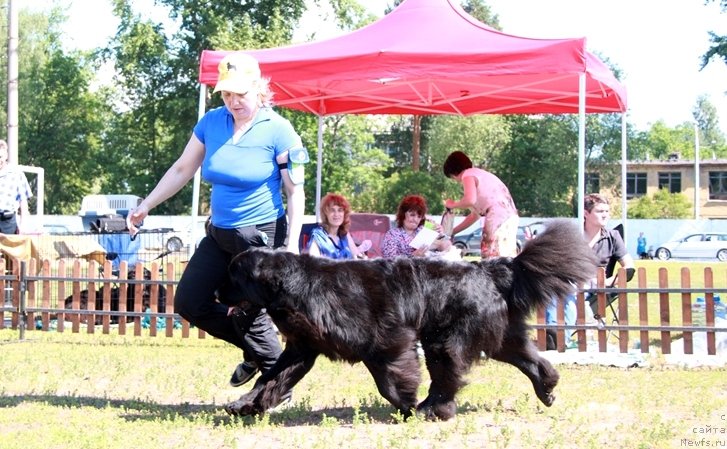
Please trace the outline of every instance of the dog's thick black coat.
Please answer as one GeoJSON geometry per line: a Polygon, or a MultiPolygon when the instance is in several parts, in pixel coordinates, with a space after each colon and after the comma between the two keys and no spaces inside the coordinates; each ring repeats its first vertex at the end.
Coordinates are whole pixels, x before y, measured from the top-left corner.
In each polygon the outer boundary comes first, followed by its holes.
{"type": "Polygon", "coordinates": [[[229,414],[246,415],[262,413],[278,404],[285,393],[305,376],[320,353],[333,360],[364,363],[371,373],[381,394],[407,417],[416,409],[430,419],[450,419],[456,412],[455,395],[465,384],[463,377],[483,350],[488,357],[517,366],[531,381],[538,398],[549,407],[554,401],[553,390],[559,379],[558,373],[538,352],[530,337],[526,320],[535,307],[572,292],[573,286],[591,277],[596,267],[592,250],[586,245],[577,226],[565,220],[555,220],[515,258],[498,258],[476,262],[455,262],[423,258],[406,258],[338,261],[278,251],[252,249],[238,255],[230,265],[231,278],[248,303],[265,308],[286,340],[286,346],[277,363],[259,378],[251,391],[224,407],[229,414]],[[421,342],[431,380],[428,396],[418,406],[416,394],[422,378],[414,343],[421,342]]]}

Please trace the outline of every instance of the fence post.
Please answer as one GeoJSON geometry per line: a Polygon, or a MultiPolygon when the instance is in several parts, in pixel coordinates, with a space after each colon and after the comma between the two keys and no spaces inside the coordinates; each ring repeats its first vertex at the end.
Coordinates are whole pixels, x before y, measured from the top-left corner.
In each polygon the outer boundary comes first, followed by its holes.
{"type": "MultiPolygon", "coordinates": [[[[585,296],[582,290],[578,290],[576,297],[576,325],[585,325],[585,296]]],[[[586,329],[578,329],[577,331],[578,352],[584,352],[587,350],[587,346],[586,329]]]]}
{"type": "MultiPolygon", "coordinates": [[[[166,278],[169,283],[164,286],[165,292],[165,313],[172,313],[174,309],[173,310],[174,294],[173,286],[170,282],[174,280],[174,265],[171,263],[167,263],[166,271],[166,278]]],[[[166,319],[166,337],[173,337],[174,325],[174,317],[170,317],[166,319]]]]}
{"type": "MultiPolygon", "coordinates": [[[[137,283],[133,285],[135,294],[134,297],[134,312],[143,312],[143,290],[144,286],[143,283],[137,283]]],[[[135,265],[135,281],[144,280],[144,268],[140,262],[135,265]]],[[[134,336],[141,336],[141,315],[134,317],[134,336]]]]}
{"type": "MultiPolygon", "coordinates": [[[[597,270],[597,286],[600,290],[597,294],[597,309],[598,313],[605,321],[606,311],[605,313],[606,304],[605,279],[605,271],[602,267],[597,270]]],[[[607,352],[607,344],[608,334],[606,330],[603,326],[600,326],[597,332],[599,352],[607,352]]]]}
{"type": "MultiPolygon", "coordinates": [[[[687,327],[692,326],[691,294],[687,292],[681,292],[681,299],[682,321],[683,326],[687,327]]],[[[683,334],[684,354],[694,354],[693,343],[693,333],[690,331],[684,331],[683,334]]],[[[691,284],[690,273],[688,268],[684,267],[680,270],[681,278],[681,289],[691,289],[691,284]]]]}
{"type": "Polygon", "coordinates": [[[96,309],[97,287],[97,283],[94,279],[98,278],[99,270],[98,264],[95,260],[91,260],[88,265],[88,276],[91,280],[88,284],[87,289],[88,293],[87,304],[87,312],[89,313],[86,320],[87,332],[89,334],[94,334],[95,332],[96,319],[97,315],[93,313],[96,309]]]}
{"type": "MultiPolygon", "coordinates": [[[[44,280],[41,287],[42,291],[42,298],[41,303],[43,308],[46,309],[50,308],[51,304],[50,297],[51,299],[51,286],[49,280],[44,280]]],[[[44,312],[40,315],[42,316],[42,328],[44,331],[48,331],[50,327],[50,323],[51,315],[49,312],[44,312]]],[[[51,273],[50,268],[50,262],[46,259],[41,262],[41,271],[43,274],[43,276],[50,276],[51,273]]]]}
{"type": "MultiPolygon", "coordinates": [[[[714,329],[715,323],[715,315],[714,294],[710,291],[705,294],[705,325],[714,329]]],[[[716,355],[716,346],[715,333],[713,330],[706,333],[708,355],[716,355]]],[[[713,273],[711,267],[705,267],[704,274],[704,284],[705,288],[712,289],[714,285],[713,282],[713,273]]]]}
{"type": "MultiPolygon", "coordinates": [[[[76,280],[72,282],[72,292],[71,309],[80,310],[81,285],[79,281],[76,280]]],[[[75,313],[71,315],[72,327],[72,333],[79,333],[80,331],[81,313],[75,313]]],[[[79,259],[75,259],[72,268],[72,277],[78,279],[81,275],[81,268],[79,259]]]]}
{"type": "MultiPolygon", "coordinates": [[[[57,302],[58,308],[61,308],[60,301],[63,301],[63,308],[67,308],[65,301],[66,296],[65,293],[65,282],[59,279],[58,286],[58,297],[57,302]]],[[[61,334],[64,330],[64,323],[66,319],[66,315],[64,312],[60,312],[57,316],[57,331],[61,334]]],[[[58,268],[57,273],[65,277],[66,273],[65,261],[61,259],[58,264],[58,268]]]]}
{"type": "Polygon", "coordinates": [[[25,278],[26,262],[21,260],[19,274],[17,282],[19,287],[19,305],[18,309],[19,319],[19,336],[20,340],[24,340],[27,323],[26,305],[25,303],[26,299],[25,292],[25,278]]]}
{"type": "MultiPolygon", "coordinates": [[[[660,321],[660,325],[663,327],[668,327],[670,323],[669,293],[659,293],[660,321]]],[[[663,354],[671,354],[671,336],[669,330],[661,330],[661,345],[663,354]]],[[[659,288],[666,289],[668,288],[668,271],[663,267],[659,269],[659,288]]]]}
{"type": "MultiPolygon", "coordinates": [[[[628,325],[628,295],[624,292],[618,293],[618,325],[628,325]]],[[[626,330],[619,330],[618,334],[619,336],[619,349],[621,353],[627,353],[629,348],[629,332],[626,330]]],[[[627,277],[626,270],[622,266],[618,272],[617,279],[619,288],[627,288],[627,277]]]]}
{"type": "MultiPolygon", "coordinates": [[[[126,335],[126,325],[129,318],[124,314],[130,310],[128,310],[128,296],[130,285],[128,282],[128,271],[129,273],[128,263],[126,260],[122,260],[119,265],[118,309],[119,313],[118,320],[118,329],[119,335],[126,335]]],[[[132,306],[132,312],[133,310],[133,304],[132,306]]],[[[132,284],[131,288],[133,288],[132,284]]]]}
{"type": "MultiPolygon", "coordinates": [[[[648,304],[647,293],[643,291],[638,292],[639,316],[639,323],[642,328],[648,326],[648,304]]],[[[649,334],[648,330],[640,330],[640,344],[642,353],[649,353],[649,334]]],[[[638,287],[641,291],[647,287],[646,269],[642,267],[638,269],[638,287]]]]}
{"type": "MultiPolygon", "coordinates": [[[[109,281],[113,275],[112,273],[113,269],[111,261],[106,260],[103,265],[103,275],[104,281],[101,287],[101,310],[104,312],[110,312],[112,308],[111,304],[113,300],[112,295],[112,287],[109,281]]],[[[102,328],[102,334],[110,334],[110,328],[111,318],[110,314],[104,313],[101,318],[102,328]]]]}

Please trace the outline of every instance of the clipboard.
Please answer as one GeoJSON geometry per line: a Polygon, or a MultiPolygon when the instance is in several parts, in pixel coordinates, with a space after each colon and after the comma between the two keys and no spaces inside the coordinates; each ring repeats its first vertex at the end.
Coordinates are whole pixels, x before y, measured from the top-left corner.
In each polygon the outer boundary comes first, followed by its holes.
{"type": "Polygon", "coordinates": [[[418,249],[424,246],[428,247],[441,235],[437,231],[430,229],[426,227],[422,227],[422,228],[412,240],[408,245],[414,248],[418,249]]]}

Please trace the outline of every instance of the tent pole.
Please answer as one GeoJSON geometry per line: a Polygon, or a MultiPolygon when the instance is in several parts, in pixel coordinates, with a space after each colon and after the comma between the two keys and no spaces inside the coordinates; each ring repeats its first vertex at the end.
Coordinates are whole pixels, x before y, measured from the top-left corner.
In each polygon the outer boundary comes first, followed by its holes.
{"type": "Polygon", "coordinates": [[[578,151],[579,156],[578,165],[578,202],[577,206],[578,214],[578,223],[582,228],[584,217],[585,180],[585,98],[586,76],[585,72],[579,75],[579,100],[578,151]]]}
{"type": "Polygon", "coordinates": [[[627,211],[627,134],[627,130],[625,117],[626,113],[622,113],[621,128],[621,174],[621,182],[622,212],[621,216],[624,232],[624,242],[628,242],[627,211]]]}
{"type": "Polygon", "coordinates": [[[323,133],[323,116],[318,114],[318,121],[317,144],[318,149],[317,153],[316,182],[316,191],[315,212],[316,222],[320,222],[320,213],[319,209],[321,198],[322,170],[323,133]]]}
{"type": "MultiPolygon", "coordinates": [[[[199,212],[201,177],[201,168],[198,168],[193,179],[193,196],[192,201],[190,234],[191,238],[189,246],[189,256],[191,257],[195,249],[197,238],[195,232],[197,228],[196,224],[199,212]]],[[[203,82],[200,86],[198,105],[198,119],[201,119],[205,112],[206,103],[207,87],[203,82]]]]}
{"type": "Polygon", "coordinates": [[[695,148],[694,179],[695,177],[694,186],[694,216],[695,220],[700,220],[700,190],[699,192],[700,184],[699,176],[700,156],[700,150],[699,127],[696,121],[694,125],[695,139],[695,148]]]}

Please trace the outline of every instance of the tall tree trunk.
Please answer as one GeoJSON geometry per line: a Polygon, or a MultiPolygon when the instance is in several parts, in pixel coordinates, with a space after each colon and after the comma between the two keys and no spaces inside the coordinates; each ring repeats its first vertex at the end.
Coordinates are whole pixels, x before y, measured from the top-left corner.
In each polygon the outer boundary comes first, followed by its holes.
{"type": "Polygon", "coordinates": [[[418,172],[420,168],[420,147],[421,125],[421,115],[414,115],[412,119],[412,169],[414,172],[418,172]]]}

